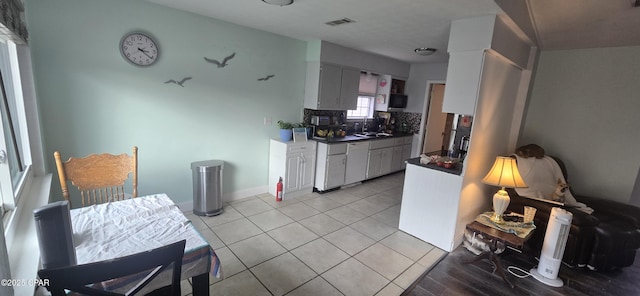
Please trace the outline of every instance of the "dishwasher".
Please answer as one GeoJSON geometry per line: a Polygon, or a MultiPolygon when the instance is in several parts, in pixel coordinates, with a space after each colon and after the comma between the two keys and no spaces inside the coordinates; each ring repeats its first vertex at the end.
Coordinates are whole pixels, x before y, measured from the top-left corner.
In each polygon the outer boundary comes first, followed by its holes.
{"type": "Polygon", "coordinates": [[[358,182],[365,180],[367,168],[368,160],[369,145],[369,141],[361,141],[359,142],[348,143],[347,150],[345,180],[346,185],[358,182]]]}

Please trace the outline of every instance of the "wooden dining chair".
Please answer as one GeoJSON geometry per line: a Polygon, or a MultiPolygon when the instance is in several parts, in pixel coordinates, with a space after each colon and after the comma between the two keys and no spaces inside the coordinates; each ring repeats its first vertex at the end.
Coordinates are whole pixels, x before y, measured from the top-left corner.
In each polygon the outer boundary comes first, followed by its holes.
{"type": "Polygon", "coordinates": [[[38,275],[43,282],[48,282],[47,289],[55,296],[68,296],[64,289],[84,295],[136,295],[163,271],[172,267],[171,284],[154,290],[146,295],[172,295],[177,296],[181,295],[180,281],[184,251],[186,240],[182,240],[172,244],[151,250],[113,259],[78,265],[39,270],[38,275]],[[138,274],[144,272],[149,272],[146,276],[140,274],[141,280],[125,293],[117,293],[103,289],[104,282],[115,279],[121,279],[125,277],[138,274]]]}
{"type": "Polygon", "coordinates": [[[71,203],[67,181],[70,181],[72,185],[76,186],[80,192],[82,201],[82,206],[99,203],[121,200],[125,198],[124,185],[130,174],[132,175],[132,197],[137,197],[137,192],[138,176],[137,172],[138,162],[138,149],[135,145],[132,150],[132,155],[122,154],[118,155],[106,154],[92,154],[82,158],[77,158],[71,157],[66,161],[62,162],[60,152],[54,152],[54,156],[61,186],[63,197],[71,203]]]}

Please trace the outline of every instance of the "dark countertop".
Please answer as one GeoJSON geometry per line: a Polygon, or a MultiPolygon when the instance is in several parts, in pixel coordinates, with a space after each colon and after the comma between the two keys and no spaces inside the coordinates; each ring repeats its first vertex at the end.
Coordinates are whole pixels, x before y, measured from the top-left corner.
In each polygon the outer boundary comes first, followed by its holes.
{"type": "Polygon", "coordinates": [[[375,137],[377,136],[361,137],[352,135],[348,135],[344,137],[334,137],[330,140],[326,138],[314,136],[312,140],[323,143],[337,143],[352,142],[370,140],[376,140],[392,138],[396,138],[403,137],[412,136],[415,134],[409,133],[399,133],[389,136],[385,136],[375,137]]]}
{"type": "Polygon", "coordinates": [[[420,163],[420,157],[415,157],[417,158],[413,158],[406,160],[407,163],[419,166],[444,172],[456,175],[461,175],[462,171],[463,163],[459,163],[455,166],[457,167],[446,169],[448,168],[441,167],[436,165],[435,163],[423,164],[420,163]]]}

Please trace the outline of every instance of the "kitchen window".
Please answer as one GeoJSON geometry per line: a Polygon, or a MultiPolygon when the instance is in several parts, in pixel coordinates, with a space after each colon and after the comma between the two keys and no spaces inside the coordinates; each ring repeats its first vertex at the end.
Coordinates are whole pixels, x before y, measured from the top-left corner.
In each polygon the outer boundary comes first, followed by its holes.
{"type": "Polygon", "coordinates": [[[347,119],[354,119],[373,118],[374,106],[374,99],[377,88],[378,75],[374,74],[370,72],[360,72],[359,89],[359,94],[357,102],[356,110],[347,110],[347,119]]]}
{"type": "Polygon", "coordinates": [[[370,96],[360,95],[358,98],[357,105],[355,110],[347,110],[347,119],[354,119],[371,118],[373,117],[374,103],[374,97],[370,96]]]}
{"type": "MultiPolygon", "coordinates": [[[[27,44],[18,45],[12,41],[5,39],[5,35],[0,34],[0,74],[1,78],[0,99],[0,148],[4,153],[4,161],[0,161],[0,204],[3,208],[2,221],[0,225],[0,279],[28,279],[37,277],[39,253],[38,245],[33,243],[36,239],[36,228],[30,226],[33,220],[33,210],[48,203],[51,174],[44,173],[44,161],[42,157],[42,146],[32,69],[30,51],[27,44]],[[36,152],[32,158],[32,151],[36,152]]],[[[18,287],[0,286],[0,295],[10,294],[12,289],[15,295],[33,294],[33,287],[25,286],[18,287]]]]}
{"type": "Polygon", "coordinates": [[[28,152],[28,136],[24,133],[26,124],[24,109],[24,104],[22,98],[22,87],[18,62],[18,57],[16,45],[10,41],[0,42],[0,119],[0,183],[4,186],[0,186],[0,201],[2,201],[2,215],[6,210],[15,208],[19,201],[19,194],[27,164],[31,160],[25,158],[25,152],[28,152]]]}

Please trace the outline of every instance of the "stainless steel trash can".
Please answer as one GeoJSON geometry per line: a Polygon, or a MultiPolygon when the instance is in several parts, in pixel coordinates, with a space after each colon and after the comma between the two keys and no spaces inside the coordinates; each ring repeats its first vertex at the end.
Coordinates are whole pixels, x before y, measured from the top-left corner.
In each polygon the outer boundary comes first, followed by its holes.
{"type": "Polygon", "coordinates": [[[219,160],[211,160],[205,161],[193,162],[191,165],[193,177],[193,214],[201,216],[213,216],[218,215],[223,212],[222,201],[222,173],[224,162],[219,160]]]}

